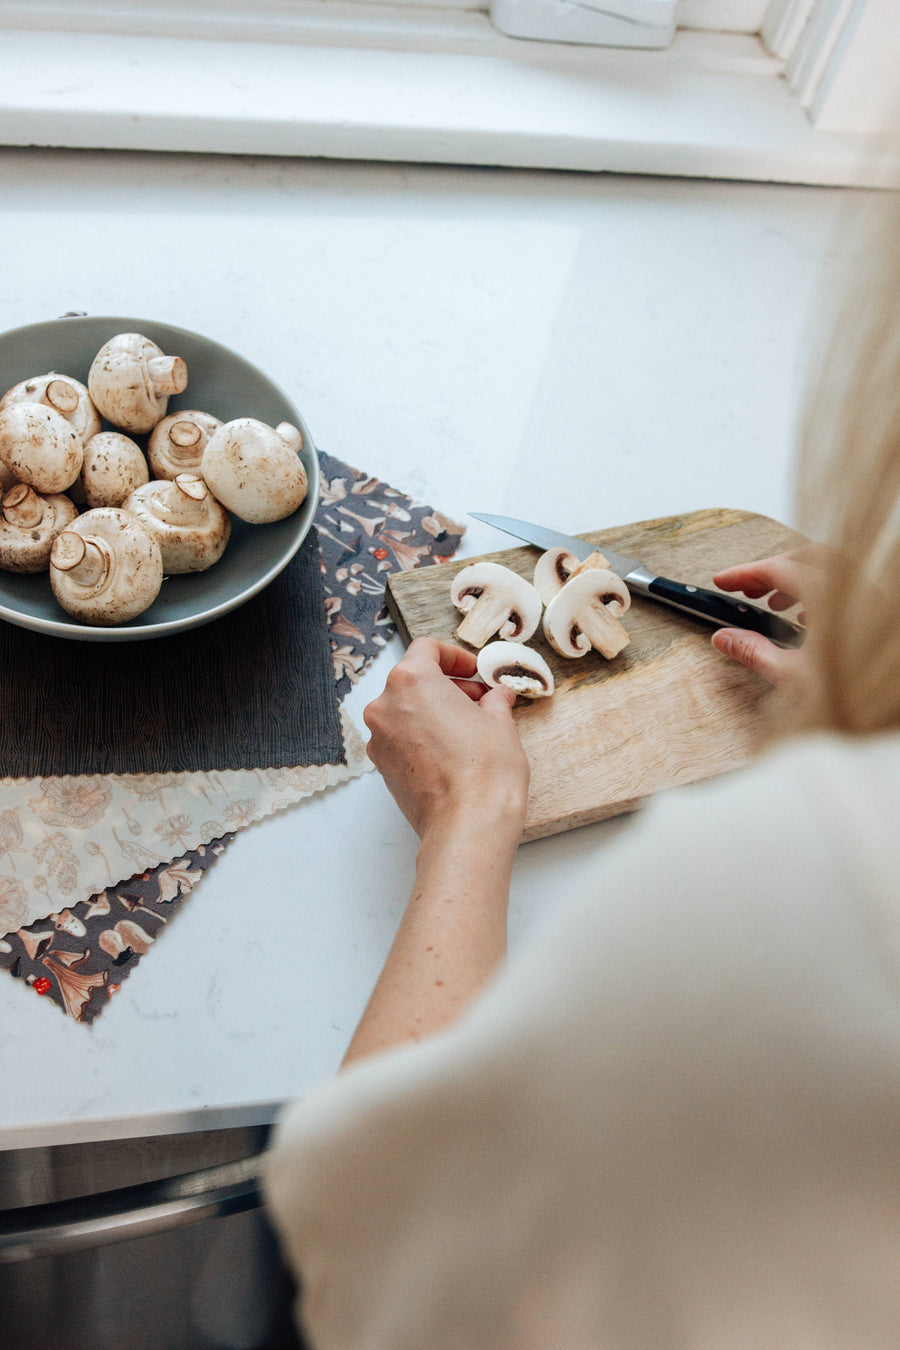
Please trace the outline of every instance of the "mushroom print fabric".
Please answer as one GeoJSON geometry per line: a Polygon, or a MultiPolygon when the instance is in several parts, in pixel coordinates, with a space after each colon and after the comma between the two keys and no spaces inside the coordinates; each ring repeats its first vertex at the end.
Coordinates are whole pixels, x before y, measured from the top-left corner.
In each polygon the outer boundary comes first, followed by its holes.
{"type": "MultiPolygon", "coordinates": [[[[338,711],[343,762],[213,772],[97,774],[0,779],[0,935],[0,966],[27,982],[35,992],[80,1022],[92,1021],[152,945],[237,830],[371,769],[361,737],[346,712],[338,711]]],[[[389,574],[448,559],[458,548],[464,529],[433,509],[320,451],[322,494],[316,518],[326,625],[331,656],[334,697],[339,702],[382,649],[393,631],[383,598],[389,574]]]]}
{"type": "Polygon", "coordinates": [[[395,632],[385,604],[385,582],[392,573],[411,570],[424,564],[445,562],[457,551],[465,529],[428,505],[419,505],[401,492],[320,451],[321,493],[316,519],[323,570],[326,610],[339,698],[344,696],[395,632]]]}

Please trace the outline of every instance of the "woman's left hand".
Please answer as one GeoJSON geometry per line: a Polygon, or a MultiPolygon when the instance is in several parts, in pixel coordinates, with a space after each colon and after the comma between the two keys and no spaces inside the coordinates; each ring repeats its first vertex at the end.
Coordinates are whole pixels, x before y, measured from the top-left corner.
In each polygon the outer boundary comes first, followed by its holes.
{"type": "Polygon", "coordinates": [[[521,834],[530,769],[510,710],[516,698],[509,689],[488,689],[477,680],[476,655],[460,647],[428,638],[416,639],[388,677],[383,694],[366,708],[363,717],[372,734],[367,751],[403,812],[421,838],[439,820],[496,818],[517,838],[521,834]]]}

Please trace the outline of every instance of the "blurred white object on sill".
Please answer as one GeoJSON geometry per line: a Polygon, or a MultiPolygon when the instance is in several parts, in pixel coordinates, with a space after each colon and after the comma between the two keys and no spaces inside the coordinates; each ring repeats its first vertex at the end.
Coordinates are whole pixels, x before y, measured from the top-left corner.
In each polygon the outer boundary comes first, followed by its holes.
{"type": "Polygon", "coordinates": [[[537,40],[593,45],[647,48],[667,47],[674,37],[676,22],[676,0],[609,0],[592,3],[587,0],[490,0],[490,16],[495,27],[506,35],[537,40]]]}

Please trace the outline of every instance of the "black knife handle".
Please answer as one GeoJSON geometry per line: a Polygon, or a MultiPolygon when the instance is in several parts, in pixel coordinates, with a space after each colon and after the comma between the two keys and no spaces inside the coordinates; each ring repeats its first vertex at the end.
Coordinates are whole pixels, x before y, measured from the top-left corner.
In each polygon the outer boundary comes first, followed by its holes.
{"type": "Polygon", "coordinates": [[[768,611],[741,600],[699,587],[683,584],[664,577],[655,577],[646,588],[649,594],[666,603],[719,626],[742,628],[762,634],[780,647],[800,647],[805,639],[805,629],[768,611]]]}

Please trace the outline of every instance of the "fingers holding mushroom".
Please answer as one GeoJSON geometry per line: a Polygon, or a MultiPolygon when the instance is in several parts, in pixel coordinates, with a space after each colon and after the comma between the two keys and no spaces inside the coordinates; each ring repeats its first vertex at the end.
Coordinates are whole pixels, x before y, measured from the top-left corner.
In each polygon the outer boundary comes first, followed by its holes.
{"type": "Polygon", "coordinates": [[[82,514],[56,537],[50,556],[50,579],[53,592],[63,609],[81,622],[106,627],[128,622],[149,608],[159,592],[163,576],[162,557],[158,542],[134,516],[117,508],[98,508],[82,514]]]}
{"type": "Polygon", "coordinates": [[[496,633],[501,638],[525,642],[535,631],[540,621],[542,608],[540,596],[531,584],[509,568],[490,562],[477,562],[464,567],[454,578],[451,588],[451,601],[465,616],[456,631],[457,638],[479,649],[496,633]]]}
{"type": "Polygon", "coordinates": [[[200,471],[211,491],[220,502],[242,520],[255,524],[271,523],[291,515],[305,500],[308,487],[307,474],[299,455],[303,444],[300,430],[288,423],[281,423],[275,429],[256,419],[240,418],[225,424],[212,436],[203,454],[200,471]]]}
{"type": "Polygon", "coordinates": [[[123,509],[133,514],[156,539],[160,546],[164,573],[179,574],[206,570],[219,560],[228,542],[231,532],[231,521],[227,512],[197,474],[180,474],[172,481],[152,481],[136,489],[123,502],[123,509]]]}
{"type": "Polygon", "coordinates": [[[77,508],[67,496],[61,494],[39,495],[28,485],[19,482],[4,493],[0,502],[0,569],[25,574],[44,572],[49,568],[51,551],[55,537],[77,517],[77,508]]]}
{"type": "Polygon", "coordinates": [[[181,473],[199,473],[204,452],[210,439],[223,424],[220,420],[207,413],[196,410],[186,410],[168,415],[159,422],[150,435],[147,454],[153,476],[157,480],[173,480],[181,473]]]}
{"type": "Polygon", "coordinates": [[[64,492],[78,478],[83,462],[83,449],[81,440],[69,422],[55,409],[36,403],[12,403],[0,411],[0,458],[17,481],[25,483],[40,493],[51,494],[64,492]]]}
{"type": "Polygon", "coordinates": [[[501,640],[489,643],[479,651],[477,662],[477,672],[488,686],[511,688],[518,695],[532,699],[552,696],[554,689],[554,678],[549,666],[539,652],[523,644],[501,640]]]}
{"type": "Polygon", "coordinates": [[[42,404],[51,408],[67,420],[83,443],[101,431],[101,418],[91,399],[87,388],[70,376],[49,372],[44,375],[32,377],[19,383],[6,392],[0,400],[0,410],[15,404],[26,403],[42,404]]]}
{"type": "Polygon", "coordinates": [[[141,334],[123,333],[112,337],[98,352],[91,366],[88,377],[88,389],[95,406],[115,427],[135,433],[148,432],[165,416],[169,397],[184,391],[187,386],[187,368],[181,357],[166,356],[156,344],[141,334]]]}

